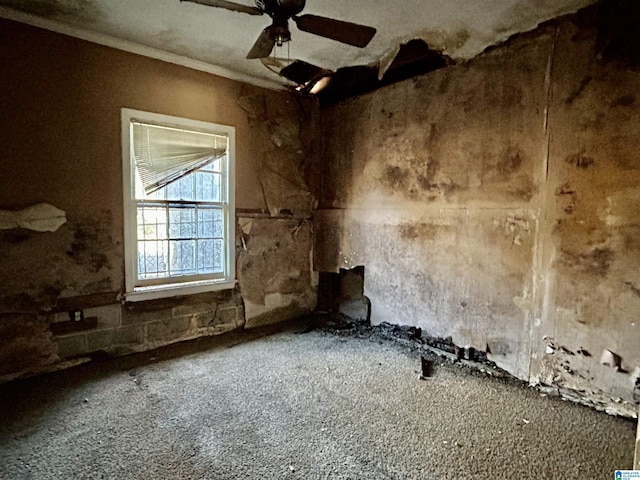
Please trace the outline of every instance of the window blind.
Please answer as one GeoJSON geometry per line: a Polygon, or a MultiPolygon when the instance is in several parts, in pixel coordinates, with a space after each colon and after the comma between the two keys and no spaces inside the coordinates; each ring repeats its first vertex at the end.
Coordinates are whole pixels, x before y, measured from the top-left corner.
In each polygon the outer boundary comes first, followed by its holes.
{"type": "Polygon", "coordinates": [[[164,126],[132,121],[133,151],[134,160],[142,181],[146,195],[151,193],[226,155],[228,146],[228,138],[225,136],[164,126]]]}

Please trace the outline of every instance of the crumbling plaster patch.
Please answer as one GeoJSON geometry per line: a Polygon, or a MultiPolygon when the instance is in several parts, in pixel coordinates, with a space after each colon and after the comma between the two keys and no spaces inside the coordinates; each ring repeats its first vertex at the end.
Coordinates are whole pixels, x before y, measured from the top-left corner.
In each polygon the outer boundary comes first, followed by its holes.
{"type": "Polygon", "coordinates": [[[281,103],[268,98],[262,93],[254,93],[250,90],[243,90],[237,100],[237,104],[245,113],[250,126],[254,144],[260,147],[261,157],[257,172],[263,199],[263,211],[277,217],[283,212],[297,216],[309,216],[315,205],[315,199],[310,186],[312,182],[310,167],[316,154],[318,140],[314,133],[314,122],[308,118],[313,114],[314,102],[301,100],[294,102],[291,96],[285,101],[281,96],[281,103]]]}
{"type": "Polygon", "coordinates": [[[251,327],[293,318],[298,315],[312,311],[316,304],[316,293],[313,287],[315,277],[311,271],[312,234],[311,213],[315,205],[315,198],[309,185],[315,182],[310,164],[314,162],[317,140],[314,120],[309,120],[315,106],[313,102],[292,102],[276,104],[264,95],[243,91],[237,102],[246,114],[256,141],[261,145],[262,157],[258,173],[264,201],[263,213],[248,217],[239,212],[238,219],[240,238],[237,259],[237,270],[239,289],[245,305],[246,326],[251,327]]]}
{"type": "Polygon", "coordinates": [[[46,203],[42,203],[20,210],[0,210],[0,230],[4,230],[18,228],[22,228],[39,232],[54,232],[67,221],[65,212],[53,206],[46,203]]]}
{"type": "MultiPolygon", "coordinates": [[[[309,313],[315,306],[315,292],[312,286],[311,266],[309,254],[312,243],[312,234],[311,221],[260,218],[251,220],[250,234],[243,231],[243,243],[245,247],[238,253],[238,279],[240,292],[244,301],[247,327],[292,318],[302,313],[309,313]]],[[[240,224],[248,225],[247,220],[240,218],[240,224]]]]}
{"type": "Polygon", "coordinates": [[[638,399],[634,397],[634,386],[628,371],[616,368],[609,364],[603,365],[597,357],[586,356],[582,353],[588,350],[581,349],[575,352],[566,347],[561,347],[543,355],[541,362],[541,372],[538,383],[559,388],[566,395],[572,395],[568,392],[580,392],[575,397],[583,403],[610,414],[636,418],[638,399]]]}

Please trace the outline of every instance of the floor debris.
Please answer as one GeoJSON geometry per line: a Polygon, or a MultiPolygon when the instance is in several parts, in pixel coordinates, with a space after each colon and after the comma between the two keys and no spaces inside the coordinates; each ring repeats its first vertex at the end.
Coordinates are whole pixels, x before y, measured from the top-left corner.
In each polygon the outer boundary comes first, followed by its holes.
{"type": "Polygon", "coordinates": [[[423,356],[421,356],[421,372],[420,379],[424,380],[425,379],[431,377],[433,372],[433,367],[434,363],[433,360],[428,359],[423,356]]]}

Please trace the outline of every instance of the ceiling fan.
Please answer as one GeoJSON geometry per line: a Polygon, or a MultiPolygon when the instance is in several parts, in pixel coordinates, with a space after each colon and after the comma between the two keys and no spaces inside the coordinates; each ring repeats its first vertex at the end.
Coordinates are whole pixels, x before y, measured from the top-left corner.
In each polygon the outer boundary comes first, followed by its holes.
{"type": "Polygon", "coordinates": [[[361,48],[367,47],[377,30],[374,28],[353,23],[310,14],[297,16],[305,8],[306,0],[255,0],[255,7],[240,4],[225,0],[180,0],[254,15],[260,15],[267,14],[272,20],[272,24],[264,29],[248,54],[246,58],[251,59],[268,57],[275,46],[281,46],[292,39],[288,24],[291,18],[300,30],[347,44],[361,48]]]}

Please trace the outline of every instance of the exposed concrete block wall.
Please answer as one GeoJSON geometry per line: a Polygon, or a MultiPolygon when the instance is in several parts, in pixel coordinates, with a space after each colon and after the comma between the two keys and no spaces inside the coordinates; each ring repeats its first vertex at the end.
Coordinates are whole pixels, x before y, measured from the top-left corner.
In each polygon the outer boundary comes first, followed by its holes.
{"type": "MultiPolygon", "coordinates": [[[[220,293],[203,294],[178,298],[123,305],[119,303],[83,309],[85,319],[93,318],[97,319],[97,325],[89,329],[76,332],[53,335],[53,339],[57,345],[57,355],[63,360],[106,354],[119,355],[154,348],[178,341],[222,333],[244,326],[244,317],[241,297],[236,292],[227,291],[220,293]]],[[[67,312],[49,314],[49,323],[54,325],[58,322],[65,322],[69,320],[67,312]]]]}
{"type": "Polygon", "coordinates": [[[315,308],[315,290],[311,268],[311,214],[316,199],[307,186],[316,150],[316,107],[284,92],[274,92],[0,19],[0,56],[4,62],[0,74],[0,179],[0,210],[19,210],[44,201],[66,212],[67,221],[55,233],[18,229],[0,230],[0,335],[0,378],[8,378],[101,352],[116,354],[140,350],[252,324],[284,320],[315,308]],[[122,174],[120,111],[124,107],[234,126],[236,130],[236,213],[247,232],[237,236],[238,288],[228,292],[163,301],[121,305],[120,300],[124,288],[122,174]],[[96,325],[85,331],[68,332],[53,325],[67,320],[70,310],[80,310],[96,325]],[[267,250],[278,258],[277,262],[259,262],[267,250]],[[269,285],[254,292],[259,281],[269,285]],[[246,217],[255,224],[246,230],[246,217]]]}
{"type": "Polygon", "coordinates": [[[365,293],[372,303],[372,321],[419,326],[428,335],[452,339],[458,345],[489,352],[489,358],[519,378],[551,385],[610,411],[633,416],[640,398],[637,379],[640,363],[640,145],[640,74],[624,57],[609,58],[602,54],[603,32],[597,28],[595,9],[541,26],[537,31],[522,35],[464,65],[443,69],[322,110],[323,138],[327,139],[321,163],[325,166],[320,207],[316,215],[316,230],[335,234],[316,237],[315,268],[323,272],[365,265],[365,293]],[[600,363],[603,351],[611,351],[619,361],[600,363]]]}

